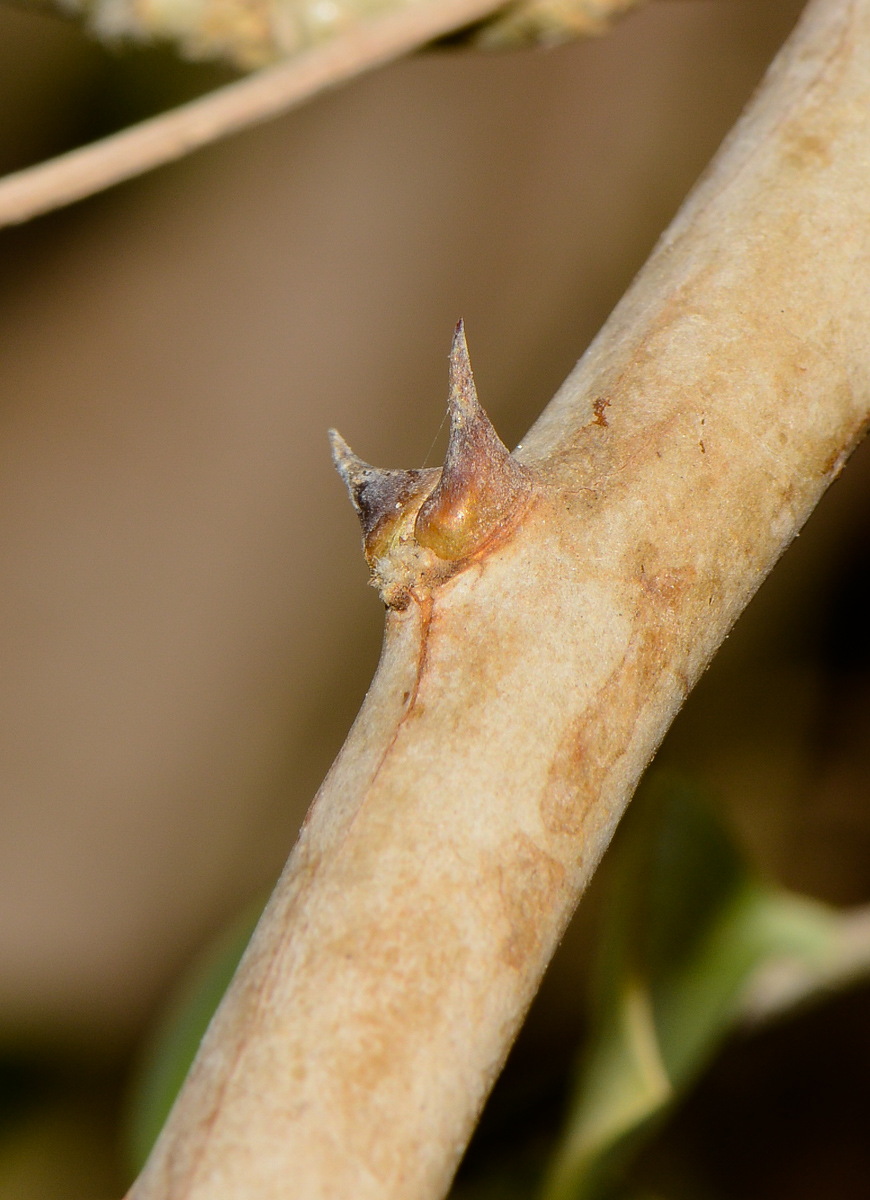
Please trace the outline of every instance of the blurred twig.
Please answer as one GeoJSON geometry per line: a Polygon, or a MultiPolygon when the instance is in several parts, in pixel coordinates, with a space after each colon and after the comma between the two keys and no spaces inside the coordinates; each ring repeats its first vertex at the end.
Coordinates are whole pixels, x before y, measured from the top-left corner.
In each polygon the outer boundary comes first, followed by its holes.
{"type": "Polygon", "coordinates": [[[360,21],[325,43],[193,101],[106,138],[0,179],[0,226],[19,223],[92,194],[178,158],[204,145],[285,111],[319,93],[404,54],[449,31],[468,24],[499,7],[502,0],[421,0],[417,3],[360,21]]]}
{"type": "Polygon", "coordinates": [[[870,974],[870,910],[863,908],[844,912],[762,881],[712,807],[689,781],[660,775],[647,783],[630,811],[611,870],[597,941],[590,1031],[562,1135],[546,1172],[540,1200],[601,1200],[616,1193],[638,1153],[696,1081],[724,1039],[733,1031],[787,1015],[797,1006],[816,1002],[870,974]]]}
{"type": "MultiPolygon", "coordinates": [[[[19,223],[81,199],[181,157],[195,149],[281,113],[319,93],[455,31],[468,29],[462,42],[483,49],[504,49],[527,45],[553,45],[573,37],[605,32],[613,19],[643,0],[516,0],[506,6],[503,0],[317,0],[302,4],[215,0],[200,4],[74,3],[58,0],[61,12],[83,16],[93,31],[111,43],[125,37],[141,42],[168,38],[188,57],[226,59],[245,69],[272,62],[250,77],[120,132],[37,165],[0,178],[0,227],[19,223]]],[[[33,0],[32,7],[45,8],[43,0],[33,0]]]]}

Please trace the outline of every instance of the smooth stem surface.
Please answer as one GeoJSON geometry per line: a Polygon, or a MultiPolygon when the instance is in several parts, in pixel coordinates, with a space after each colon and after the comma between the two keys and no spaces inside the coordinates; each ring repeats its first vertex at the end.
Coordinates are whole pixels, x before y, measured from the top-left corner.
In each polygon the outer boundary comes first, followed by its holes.
{"type": "Polygon", "coordinates": [[[870,403],[870,0],[814,0],[750,108],[613,316],[517,453],[535,477],[536,498],[509,539],[388,620],[383,661],[363,709],[307,820],[298,844],[149,1163],[132,1193],[139,1200],[279,1200],[436,1200],[445,1193],[480,1109],[567,920],[646,764],[680,705],[730,627],[838,471],[865,429],[870,403]]]}

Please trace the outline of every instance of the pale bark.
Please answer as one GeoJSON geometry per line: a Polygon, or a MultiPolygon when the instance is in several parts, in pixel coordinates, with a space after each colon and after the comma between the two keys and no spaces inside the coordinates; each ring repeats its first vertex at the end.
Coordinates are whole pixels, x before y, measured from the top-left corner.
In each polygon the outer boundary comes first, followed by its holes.
{"type": "Polygon", "coordinates": [[[132,1194],[138,1199],[434,1200],[444,1194],[486,1096],[550,956],[646,764],[683,700],[735,620],[856,445],[870,409],[870,0],[814,0],[749,110],[593,345],[516,453],[534,481],[535,497],[511,535],[388,618],[383,659],[366,702],[310,813],[298,844],[154,1152],[132,1194]]]}

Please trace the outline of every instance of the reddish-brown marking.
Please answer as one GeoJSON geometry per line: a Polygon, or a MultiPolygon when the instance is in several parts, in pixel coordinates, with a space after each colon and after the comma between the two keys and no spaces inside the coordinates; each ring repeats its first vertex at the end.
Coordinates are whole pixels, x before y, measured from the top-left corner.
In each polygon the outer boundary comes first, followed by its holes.
{"type": "Polygon", "coordinates": [[[610,406],[611,402],[607,397],[599,397],[593,403],[593,410],[595,414],[594,423],[599,426],[607,428],[609,423],[605,415],[605,410],[610,406]]]}
{"type": "Polygon", "coordinates": [[[556,908],[556,897],[565,884],[565,869],[562,864],[535,844],[525,833],[516,832],[501,857],[502,863],[499,869],[499,887],[504,913],[509,926],[509,933],[502,947],[501,958],[512,968],[519,970],[539,951],[546,920],[556,908]]]}

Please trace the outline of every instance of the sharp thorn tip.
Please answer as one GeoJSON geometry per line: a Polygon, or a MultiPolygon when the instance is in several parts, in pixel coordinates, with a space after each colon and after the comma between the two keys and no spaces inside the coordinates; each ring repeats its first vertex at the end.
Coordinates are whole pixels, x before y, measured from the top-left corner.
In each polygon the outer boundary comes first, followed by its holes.
{"type": "Polygon", "coordinates": [[[451,412],[456,411],[475,412],[480,408],[477,396],[465,333],[464,321],[460,320],[456,327],[449,357],[449,391],[448,408],[451,412]]]}
{"type": "Polygon", "coordinates": [[[353,452],[348,444],[335,428],[328,431],[334,465],[344,481],[349,488],[361,481],[363,477],[371,468],[353,452]]]}
{"type": "Polygon", "coordinates": [[[458,356],[468,359],[468,351],[464,320],[460,318],[455,327],[452,341],[451,352],[451,358],[458,356]]]}

